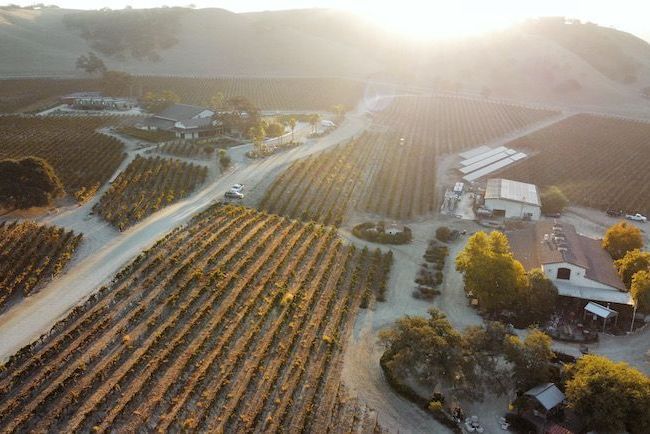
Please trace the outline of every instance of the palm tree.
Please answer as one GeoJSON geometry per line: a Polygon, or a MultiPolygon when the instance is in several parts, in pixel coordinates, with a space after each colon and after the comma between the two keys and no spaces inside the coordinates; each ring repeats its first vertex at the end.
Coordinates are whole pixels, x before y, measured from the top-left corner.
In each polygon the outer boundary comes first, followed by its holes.
{"type": "Polygon", "coordinates": [[[313,135],[318,133],[318,125],[320,122],[321,118],[320,114],[316,113],[309,116],[309,122],[312,127],[312,131],[313,135]]]}
{"type": "Polygon", "coordinates": [[[345,109],[343,105],[342,104],[339,104],[332,106],[332,111],[335,113],[337,121],[338,122],[342,119],[345,109]]]}
{"type": "Polygon", "coordinates": [[[295,118],[291,117],[288,122],[291,129],[292,137],[292,144],[294,141],[294,131],[297,123],[295,118]]]}
{"type": "Polygon", "coordinates": [[[262,125],[259,124],[249,129],[249,135],[252,139],[254,144],[255,150],[259,153],[261,153],[262,149],[263,142],[266,134],[264,129],[262,125]]]}

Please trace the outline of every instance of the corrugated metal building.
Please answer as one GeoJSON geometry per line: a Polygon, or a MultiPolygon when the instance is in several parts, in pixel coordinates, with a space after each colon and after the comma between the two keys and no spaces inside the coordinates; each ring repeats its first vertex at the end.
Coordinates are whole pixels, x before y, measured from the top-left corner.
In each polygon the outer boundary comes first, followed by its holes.
{"type": "Polygon", "coordinates": [[[541,215],[541,200],[535,185],[504,179],[494,178],[488,180],[485,195],[485,207],[493,211],[494,216],[502,216],[506,218],[519,218],[529,220],[538,220],[541,215]]]}

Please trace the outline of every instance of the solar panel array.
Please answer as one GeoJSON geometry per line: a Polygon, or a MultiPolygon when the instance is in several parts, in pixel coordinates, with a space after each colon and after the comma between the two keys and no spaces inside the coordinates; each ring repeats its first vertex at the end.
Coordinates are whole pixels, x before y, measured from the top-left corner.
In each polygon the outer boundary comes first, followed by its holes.
{"type": "Polygon", "coordinates": [[[472,182],[504,168],[509,165],[514,163],[527,157],[527,154],[502,146],[495,148],[491,148],[487,146],[482,146],[459,154],[462,159],[459,170],[463,175],[463,181],[472,182]]]}

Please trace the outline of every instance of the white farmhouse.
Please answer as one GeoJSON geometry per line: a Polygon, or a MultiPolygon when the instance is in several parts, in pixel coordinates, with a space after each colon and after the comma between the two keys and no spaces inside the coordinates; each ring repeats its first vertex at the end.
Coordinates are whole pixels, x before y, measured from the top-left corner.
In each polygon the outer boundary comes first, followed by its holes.
{"type": "Polygon", "coordinates": [[[559,295],[587,301],[633,306],[633,300],[616,271],[612,258],[601,246],[601,240],[594,239],[578,234],[572,225],[548,221],[540,221],[524,229],[512,231],[507,234],[514,257],[522,263],[526,269],[541,268],[545,274],[557,287],[559,295]]]}
{"type": "Polygon", "coordinates": [[[499,217],[524,219],[527,220],[539,220],[541,213],[541,203],[539,194],[535,185],[504,179],[493,178],[488,180],[484,199],[486,208],[492,211],[493,215],[499,217]]]}

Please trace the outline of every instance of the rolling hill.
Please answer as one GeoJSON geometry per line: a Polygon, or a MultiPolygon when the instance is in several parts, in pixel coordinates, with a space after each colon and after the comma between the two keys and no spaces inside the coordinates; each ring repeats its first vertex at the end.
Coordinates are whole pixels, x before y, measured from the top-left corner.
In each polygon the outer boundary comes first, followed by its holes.
{"type": "Polygon", "coordinates": [[[650,86],[650,44],[631,34],[593,24],[555,18],[532,20],[500,32],[462,40],[424,43],[405,40],[350,13],[325,9],[309,9],[236,14],[222,9],[197,9],[177,8],[111,11],[79,11],[54,8],[36,9],[2,8],[0,12],[0,57],[0,76],[66,75],[75,74],[74,65],[77,57],[91,50],[97,51],[110,68],[143,75],[218,76],[324,76],[390,80],[449,90],[461,90],[509,98],[583,105],[643,105],[642,91],[650,86]],[[156,53],[150,55],[148,43],[156,53]]]}

